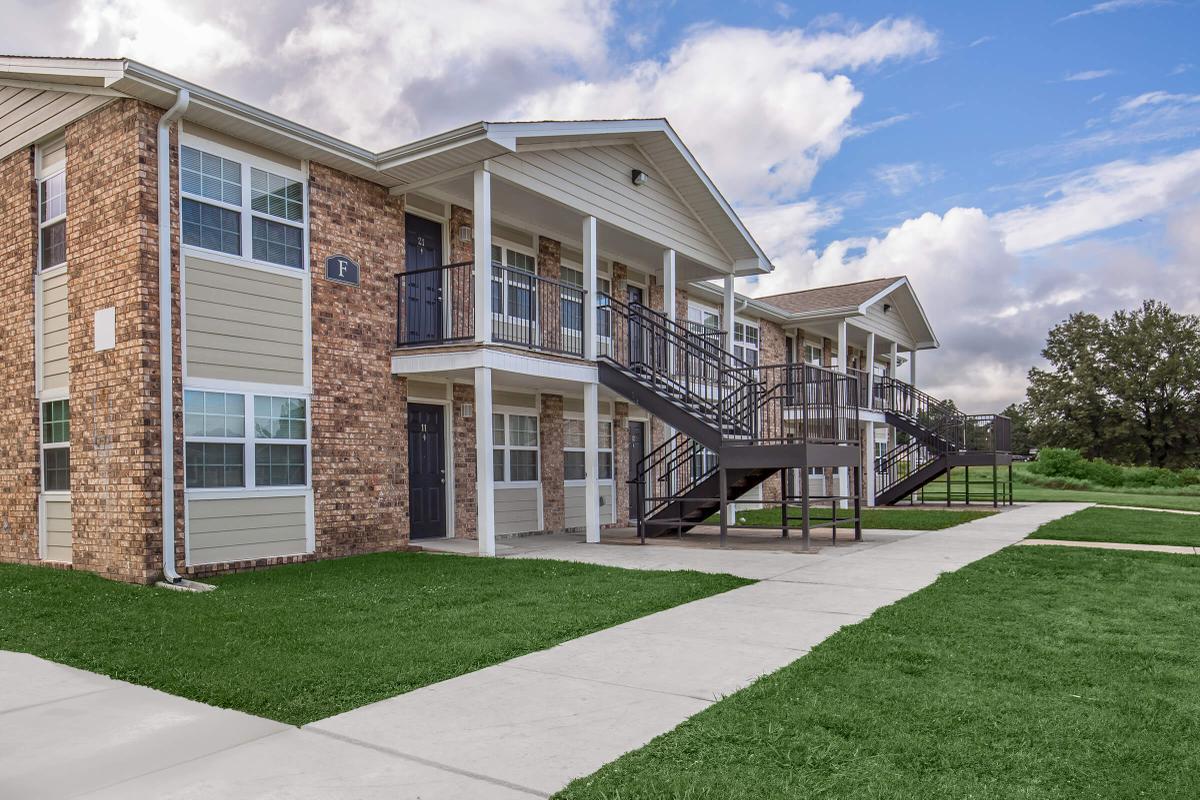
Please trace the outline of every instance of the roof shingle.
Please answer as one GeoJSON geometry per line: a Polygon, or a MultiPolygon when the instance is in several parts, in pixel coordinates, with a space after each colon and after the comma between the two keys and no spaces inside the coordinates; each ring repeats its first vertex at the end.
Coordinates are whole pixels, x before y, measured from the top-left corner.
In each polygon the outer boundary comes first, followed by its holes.
{"type": "Polygon", "coordinates": [[[756,297],[756,300],[778,308],[789,313],[805,313],[856,307],[903,278],[898,276],[815,288],[801,291],[756,297]]]}

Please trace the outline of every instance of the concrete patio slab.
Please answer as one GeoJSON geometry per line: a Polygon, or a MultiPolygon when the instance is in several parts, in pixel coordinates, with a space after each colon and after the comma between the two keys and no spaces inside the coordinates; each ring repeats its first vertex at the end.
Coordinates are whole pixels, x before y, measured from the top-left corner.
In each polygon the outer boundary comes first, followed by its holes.
{"type": "Polygon", "coordinates": [[[593,664],[586,677],[566,677],[501,666],[489,668],[314,723],[307,728],[504,782],[551,794],[576,776],[592,771],[613,758],[613,753],[633,750],[709,705],[695,698],[631,688],[587,679],[604,677],[604,665],[593,664]]]}

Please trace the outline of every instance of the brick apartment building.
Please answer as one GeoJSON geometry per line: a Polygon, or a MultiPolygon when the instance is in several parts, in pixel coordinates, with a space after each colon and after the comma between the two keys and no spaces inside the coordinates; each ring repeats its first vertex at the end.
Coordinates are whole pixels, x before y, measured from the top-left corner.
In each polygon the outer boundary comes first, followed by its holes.
{"type": "MultiPolygon", "coordinates": [[[[725,471],[722,436],[746,439],[725,416],[730,382],[758,393],[794,380],[761,378],[767,365],[817,365],[854,413],[834,419],[820,449],[738,474],[737,504],[777,503],[792,474],[810,496],[880,495],[876,463],[898,443],[879,387],[916,382],[916,351],[938,346],[917,297],[903,277],[753,299],[733,294],[733,278],[767,273],[772,264],[665,120],[475,124],[375,154],[128,60],[0,58],[0,534],[0,561],[60,565],[135,583],[400,548],[423,537],[477,537],[481,554],[493,553],[497,536],[580,528],[594,542],[604,526],[628,526],[666,484],[676,496],[725,471]],[[707,391],[714,417],[696,409],[707,391]]],[[[811,439],[792,410],[801,400],[832,414],[813,388],[795,392],[786,384],[774,444],[811,439]]]]}

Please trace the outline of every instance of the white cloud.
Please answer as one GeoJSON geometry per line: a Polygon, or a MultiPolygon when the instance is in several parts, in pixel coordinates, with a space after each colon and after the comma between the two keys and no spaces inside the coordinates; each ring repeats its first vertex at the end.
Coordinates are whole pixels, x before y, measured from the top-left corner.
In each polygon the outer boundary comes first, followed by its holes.
{"type": "Polygon", "coordinates": [[[1027,206],[997,215],[997,225],[1006,234],[1009,250],[1021,252],[1072,240],[1088,234],[1122,225],[1163,211],[1200,191],[1200,148],[1176,155],[1145,162],[1115,161],[1073,176],[1052,193],[1053,201],[1041,206],[1027,206]]]}
{"type": "Polygon", "coordinates": [[[996,40],[997,37],[990,35],[984,35],[972,41],[968,46],[970,49],[996,40]]]}
{"type": "Polygon", "coordinates": [[[780,31],[721,27],[696,28],[664,59],[637,62],[606,79],[584,79],[535,93],[513,106],[513,115],[528,118],[547,118],[667,116],[726,192],[744,202],[790,201],[807,188],[821,163],[836,153],[853,129],[849,119],[863,98],[848,77],[836,72],[877,66],[888,61],[934,52],[938,38],[921,23],[910,20],[885,20],[869,27],[811,31],[793,29],[780,31]]]}
{"type": "Polygon", "coordinates": [[[1082,17],[1100,14],[1106,14],[1129,9],[1154,6],[1169,5],[1174,4],[1169,0],[1106,0],[1059,18],[1056,22],[1061,22],[1082,17]]]}
{"type": "Polygon", "coordinates": [[[1066,75],[1063,80],[1067,82],[1075,82],[1096,80],[1116,74],[1116,69],[1103,69],[1099,70],[1092,70],[1082,71],[1066,75]]]}
{"type": "Polygon", "coordinates": [[[1173,94],[1163,91],[1152,91],[1137,96],[1121,103],[1117,108],[1115,113],[1119,115],[1129,115],[1135,112],[1152,107],[1178,107],[1200,104],[1200,95],[1173,94]]]}
{"type": "Polygon", "coordinates": [[[880,182],[884,184],[893,196],[899,196],[907,193],[915,188],[940,180],[943,175],[942,170],[935,166],[930,166],[917,162],[881,165],[873,170],[873,176],[880,182]]]}

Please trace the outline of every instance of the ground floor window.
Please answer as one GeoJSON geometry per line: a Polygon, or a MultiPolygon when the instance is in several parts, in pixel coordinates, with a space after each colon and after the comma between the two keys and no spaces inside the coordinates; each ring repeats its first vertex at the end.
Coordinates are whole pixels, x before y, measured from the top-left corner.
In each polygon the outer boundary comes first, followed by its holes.
{"type": "Polygon", "coordinates": [[[308,401],[303,398],[215,391],[184,390],[185,484],[187,488],[213,489],[306,486],[308,482],[308,401]],[[252,412],[252,424],[247,424],[247,412],[252,412]]]}
{"type": "MultiPolygon", "coordinates": [[[[580,418],[569,418],[564,418],[564,476],[566,481],[581,481],[586,479],[586,453],[584,420],[580,418]]],[[[613,446],[613,426],[611,420],[600,420],[598,426],[598,480],[612,480],[614,475],[613,446]]]]}
{"type": "Polygon", "coordinates": [[[70,424],[69,401],[65,399],[42,403],[42,467],[43,487],[44,491],[70,491],[70,424]]]}
{"type": "Polygon", "coordinates": [[[493,413],[493,461],[494,479],[497,483],[514,482],[536,482],[539,478],[538,427],[538,417],[534,415],[514,413],[493,413]]]}

